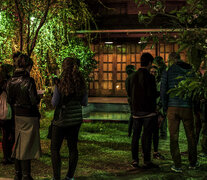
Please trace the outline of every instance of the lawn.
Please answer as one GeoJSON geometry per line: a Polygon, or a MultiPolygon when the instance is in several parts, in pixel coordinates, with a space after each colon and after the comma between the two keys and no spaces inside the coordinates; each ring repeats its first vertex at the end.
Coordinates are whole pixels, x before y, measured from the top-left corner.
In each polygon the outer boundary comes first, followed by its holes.
{"type": "MultiPolygon", "coordinates": [[[[80,131],[78,149],[79,147],[79,159],[77,169],[75,175],[76,179],[87,179],[91,180],[96,179],[146,179],[154,180],[161,179],[207,179],[207,160],[203,159],[199,159],[201,166],[198,170],[187,170],[188,162],[186,153],[182,157],[183,166],[184,172],[181,174],[172,173],[170,169],[172,162],[169,149],[169,138],[166,140],[160,140],[159,150],[165,156],[166,160],[152,160],[156,163],[160,165],[160,169],[145,170],[141,169],[134,169],[130,166],[131,158],[131,154],[130,150],[131,146],[131,139],[127,135],[127,131],[128,125],[124,123],[107,123],[97,122],[95,123],[91,122],[89,123],[83,123],[80,131]]],[[[43,155],[39,160],[32,161],[32,174],[35,179],[52,179],[52,174],[50,146],[50,140],[47,139],[47,128],[52,117],[52,112],[47,112],[41,120],[41,143],[43,155]]],[[[62,179],[67,172],[68,152],[65,141],[61,149],[62,161],[62,179]]],[[[14,169],[13,165],[4,166],[0,163],[0,177],[14,177],[14,169]]],[[[187,143],[182,125],[180,131],[180,146],[181,152],[185,152],[187,149],[187,143]]],[[[2,158],[2,149],[0,152],[0,158],[2,158]]],[[[200,153],[200,145],[197,146],[200,153]]]]}

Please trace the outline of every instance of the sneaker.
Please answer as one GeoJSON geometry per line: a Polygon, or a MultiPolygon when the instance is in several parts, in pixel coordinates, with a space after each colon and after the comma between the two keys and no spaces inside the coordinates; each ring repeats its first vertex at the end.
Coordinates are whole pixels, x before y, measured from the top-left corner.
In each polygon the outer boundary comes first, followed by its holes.
{"type": "Polygon", "coordinates": [[[159,165],[155,164],[151,162],[149,163],[144,164],[142,168],[145,169],[159,168],[159,165]]]}
{"type": "Polygon", "coordinates": [[[187,168],[194,170],[200,167],[200,165],[198,161],[195,165],[189,165],[189,167],[187,168]]]}
{"type": "Polygon", "coordinates": [[[207,154],[202,152],[202,154],[201,152],[198,156],[202,158],[207,158],[207,154]]]}
{"type": "Polygon", "coordinates": [[[171,170],[177,173],[182,173],[183,172],[181,168],[176,168],[174,165],[173,167],[172,165],[171,170]]]}
{"type": "Polygon", "coordinates": [[[153,158],[155,159],[164,160],[166,158],[158,152],[157,152],[153,154],[153,158]]]}
{"type": "Polygon", "coordinates": [[[134,160],[131,164],[132,167],[137,168],[139,167],[139,163],[138,162],[134,160]]]}

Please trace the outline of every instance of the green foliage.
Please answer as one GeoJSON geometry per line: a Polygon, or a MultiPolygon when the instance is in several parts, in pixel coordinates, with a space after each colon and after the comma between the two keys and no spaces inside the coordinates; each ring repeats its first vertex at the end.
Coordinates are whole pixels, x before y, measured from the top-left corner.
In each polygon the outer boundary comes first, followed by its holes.
{"type": "MultiPolygon", "coordinates": [[[[198,68],[202,60],[206,61],[207,47],[207,37],[206,28],[207,26],[205,22],[207,21],[206,5],[206,0],[198,0],[200,1],[192,0],[186,0],[186,5],[179,8],[176,8],[170,11],[167,10],[167,6],[165,1],[160,0],[156,1],[142,0],[138,1],[134,1],[138,3],[138,7],[145,6],[149,9],[147,13],[143,13],[140,11],[138,15],[139,22],[147,25],[152,22],[155,17],[159,15],[166,17],[168,17],[168,21],[164,22],[163,27],[167,27],[172,29],[179,29],[180,31],[179,35],[175,37],[170,36],[167,32],[162,31],[163,39],[167,42],[175,42],[181,46],[180,51],[185,49],[188,50],[188,58],[190,63],[195,66],[196,70],[198,68]]],[[[148,40],[154,40],[151,36],[148,40]]]]}
{"type": "MultiPolygon", "coordinates": [[[[207,73],[205,73],[203,77],[199,74],[201,73],[196,73],[194,77],[189,77],[184,80],[180,81],[180,83],[174,88],[170,90],[169,91],[170,96],[178,96],[181,98],[188,98],[192,99],[193,102],[198,102],[198,103],[203,100],[207,100],[207,73]]],[[[176,77],[179,78],[184,78],[182,77],[176,77]]]]}
{"type": "Polygon", "coordinates": [[[37,30],[42,21],[49,1],[35,0],[26,1],[22,0],[15,1],[3,0],[0,4],[0,48],[0,61],[11,60],[12,53],[20,49],[20,45],[21,33],[23,40],[23,52],[29,54],[33,43],[37,43],[31,58],[35,61],[32,75],[36,80],[38,88],[44,88],[48,91],[47,86],[52,86],[52,77],[59,76],[62,60],[66,57],[71,56],[79,58],[81,61],[81,68],[87,81],[89,80],[89,75],[96,66],[96,62],[93,58],[93,53],[88,46],[80,39],[74,36],[77,29],[90,29],[90,23],[94,22],[92,15],[88,10],[87,4],[83,0],[71,1],[63,0],[65,1],[55,1],[51,0],[47,17],[40,29],[38,36],[36,37],[37,30]],[[18,2],[19,11],[17,10],[15,2],[18,2]],[[22,32],[21,29],[21,21],[22,23],[22,32]]]}
{"type": "MultiPolygon", "coordinates": [[[[138,15],[139,22],[147,25],[151,23],[156,16],[168,17],[168,19],[163,25],[164,29],[166,27],[173,29],[171,30],[176,29],[179,33],[175,36],[170,35],[170,33],[162,31],[162,39],[159,33],[159,38],[155,38],[157,35],[151,35],[143,39],[145,42],[152,41],[157,44],[160,40],[169,43],[177,43],[180,48],[178,52],[185,50],[187,51],[188,58],[188,62],[193,66],[196,71],[198,70],[201,63],[203,61],[207,62],[207,34],[206,23],[207,19],[206,6],[207,8],[206,0],[186,0],[186,4],[181,7],[180,8],[176,7],[170,11],[168,10],[166,2],[161,0],[156,1],[142,0],[134,0],[140,8],[144,6],[149,9],[147,13],[143,13],[140,11],[138,15]]],[[[178,86],[171,90],[170,89],[170,94],[186,98],[186,97],[190,97],[194,100],[198,99],[199,100],[203,98],[206,99],[206,75],[203,77],[196,75],[194,78],[189,77],[185,80],[181,81],[178,86]]]]}
{"type": "Polygon", "coordinates": [[[12,42],[15,35],[14,29],[15,23],[13,22],[13,18],[11,14],[8,12],[0,12],[0,62],[4,62],[5,59],[9,59],[12,53],[13,43],[14,42],[12,42]]]}

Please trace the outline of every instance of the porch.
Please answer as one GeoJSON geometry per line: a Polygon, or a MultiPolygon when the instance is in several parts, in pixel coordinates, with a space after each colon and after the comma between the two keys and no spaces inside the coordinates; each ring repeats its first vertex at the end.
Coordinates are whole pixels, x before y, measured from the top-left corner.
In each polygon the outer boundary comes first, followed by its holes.
{"type": "Polygon", "coordinates": [[[96,121],[109,122],[107,121],[114,122],[123,122],[127,123],[128,120],[130,115],[130,112],[127,100],[127,97],[89,97],[88,100],[88,105],[87,107],[83,107],[83,113],[84,121],[87,122],[96,121]]]}

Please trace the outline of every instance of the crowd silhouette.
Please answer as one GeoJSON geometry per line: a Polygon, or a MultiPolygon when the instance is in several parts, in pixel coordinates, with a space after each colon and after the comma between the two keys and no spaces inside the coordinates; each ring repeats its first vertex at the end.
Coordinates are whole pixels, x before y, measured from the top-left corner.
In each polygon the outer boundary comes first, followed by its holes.
{"type": "MultiPolygon", "coordinates": [[[[128,127],[128,137],[132,136],[131,147],[132,160],[131,165],[134,168],[142,168],[146,169],[157,168],[160,166],[152,162],[152,157],[156,159],[165,160],[165,158],[159,151],[159,139],[167,140],[167,124],[168,124],[170,143],[170,152],[174,163],[170,169],[174,172],[180,173],[183,171],[178,139],[179,135],[179,125],[182,120],[187,138],[188,150],[189,169],[197,169],[200,165],[197,159],[197,146],[201,131],[202,137],[201,141],[202,153],[198,155],[202,157],[207,157],[207,132],[206,111],[207,103],[206,99],[200,99],[196,102],[192,102],[191,98],[183,98],[176,96],[169,96],[168,91],[176,86],[182,80],[194,76],[195,72],[193,72],[191,65],[181,60],[179,53],[171,52],[168,58],[167,66],[162,57],[158,56],[154,58],[150,53],[143,53],[140,58],[141,66],[137,71],[133,65],[126,66],[126,72],[128,76],[125,83],[130,111],[130,115],[128,127]],[[141,142],[144,166],[140,167],[139,150],[139,140],[141,137],[141,142]],[[179,75],[183,79],[177,79],[179,75]]],[[[18,52],[13,54],[13,66],[7,67],[1,64],[0,75],[0,126],[2,130],[3,165],[15,163],[15,180],[32,180],[31,171],[31,159],[38,159],[41,155],[40,132],[39,132],[41,116],[38,107],[42,94],[38,94],[34,79],[29,75],[33,65],[32,59],[24,54],[18,52]],[[11,117],[6,116],[9,112],[9,106],[11,109],[11,117]]],[[[83,76],[79,68],[80,64],[80,60],[68,57],[63,60],[62,67],[62,72],[59,78],[54,78],[54,90],[51,102],[55,109],[54,113],[54,117],[49,128],[50,132],[48,137],[51,139],[51,156],[53,172],[53,180],[61,180],[61,160],[60,151],[63,140],[66,139],[69,152],[69,161],[68,170],[64,180],[73,180],[78,160],[78,150],[77,146],[79,130],[83,121],[82,110],[82,106],[87,106],[88,101],[87,86],[83,76]]],[[[204,76],[207,68],[202,63],[200,67],[200,77],[204,76]]]]}

